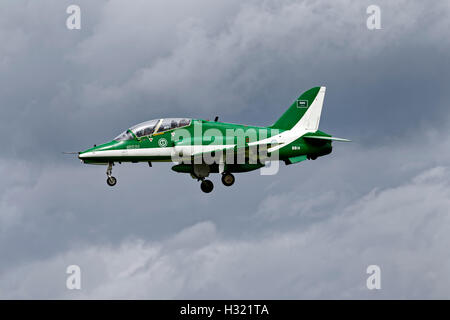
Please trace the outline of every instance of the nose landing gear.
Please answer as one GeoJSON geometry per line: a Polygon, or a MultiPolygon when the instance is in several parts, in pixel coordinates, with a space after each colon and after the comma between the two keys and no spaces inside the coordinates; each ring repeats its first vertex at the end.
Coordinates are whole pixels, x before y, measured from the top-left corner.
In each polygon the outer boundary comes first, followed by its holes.
{"type": "Polygon", "coordinates": [[[114,165],[111,161],[108,165],[107,172],[106,170],[107,178],[107,183],[109,186],[113,186],[116,185],[117,181],[117,179],[116,178],[112,176],[112,166],[114,165]]]}
{"type": "Polygon", "coordinates": [[[112,176],[107,178],[107,183],[109,186],[113,186],[117,183],[117,179],[114,177],[112,176]]]}

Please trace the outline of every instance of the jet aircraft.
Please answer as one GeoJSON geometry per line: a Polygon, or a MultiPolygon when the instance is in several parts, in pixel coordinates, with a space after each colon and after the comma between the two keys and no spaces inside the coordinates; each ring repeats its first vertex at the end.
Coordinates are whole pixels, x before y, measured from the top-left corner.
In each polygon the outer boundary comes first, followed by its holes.
{"type": "Polygon", "coordinates": [[[307,159],[312,160],[331,153],[333,141],[349,141],[351,140],[334,137],[318,129],[326,88],[322,87],[315,87],[300,95],[275,123],[267,127],[261,127],[220,122],[217,116],[214,121],[186,118],[166,118],[150,120],[131,127],[109,142],[99,145],[78,153],[79,159],[86,164],[99,164],[107,166],[107,185],[114,186],[118,180],[111,175],[114,163],[131,162],[147,162],[151,167],[153,162],[174,162],[173,171],[187,173],[200,182],[201,190],[207,194],[215,188],[211,180],[205,179],[212,173],[220,173],[222,182],[226,186],[232,186],[235,181],[234,173],[246,172],[262,168],[270,161],[283,161],[287,165],[294,164],[307,159]]]}

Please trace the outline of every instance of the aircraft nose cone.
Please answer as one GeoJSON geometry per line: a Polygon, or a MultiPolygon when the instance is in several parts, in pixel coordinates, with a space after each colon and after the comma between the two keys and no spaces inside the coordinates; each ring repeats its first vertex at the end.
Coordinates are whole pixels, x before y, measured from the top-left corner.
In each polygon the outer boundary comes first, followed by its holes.
{"type": "Polygon", "coordinates": [[[103,163],[102,161],[98,161],[99,157],[103,151],[105,151],[109,150],[113,147],[114,147],[116,142],[114,141],[112,142],[107,143],[100,145],[94,145],[93,147],[80,152],[78,155],[78,157],[82,162],[86,163],[90,163],[94,162],[103,163]]]}
{"type": "Polygon", "coordinates": [[[81,160],[85,160],[90,158],[90,156],[91,152],[87,151],[82,151],[84,152],[80,152],[78,155],[78,158],[81,160]]]}
{"type": "Polygon", "coordinates": [[[78,158],[82,161],[87,158],[86,157],[84,154],[86,152],[79,152],[78,154],[78,158]]]}

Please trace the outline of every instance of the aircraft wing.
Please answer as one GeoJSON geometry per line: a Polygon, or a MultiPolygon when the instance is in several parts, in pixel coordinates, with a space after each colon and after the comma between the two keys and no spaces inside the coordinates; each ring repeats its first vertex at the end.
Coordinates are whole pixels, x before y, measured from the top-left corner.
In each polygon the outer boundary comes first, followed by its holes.
{"type": "Polygon", "coordinates": [[[193,153],[190,155],[195,156],[200,155],[202,154],[215,152],[220,151],[224,151],[236,148],[236,144],[232,144],[228,145],[202,145],[192,146],[193,148],[193,153]]]}
{"type": "Polygon", "coordinates": [[[205,145],[198,144],[188,145],[184,144],[178,145],[176,143],[174,148],[176,153],[183,156],[184,157],[191,157],[203,154],[232,149],[233,149],[237,146],[235,144],[221,145],[217,145],[213,144],[205,145]]]}
{"type": "Polygon", "coordinates": [[[260,146],[265,145],[269,148],[283,144],[276,141],[276,139],[272,139],[268,138],[270,139],[265,139],[248,143],[244,143],[246,144],[238,147],[238,144],[214,144],[202,145],[200,141],[186,141],[179,143],[175,143],[175,152],[181,153],[186,157],[193,156],[220,151],[224,151],[233,149],[237,152],[242,149],[246,149],[253,146],[260,146]]]}
{"type": "MultiPolygon", "coordinates": [[[[285,133],[281,134],[264,139],[247,143],[243,146],[239,146],[236,144],[213,144],[203,145],[198,141],[189,141],[193,144],[183,143],[175,143],[175,153],[184,155],[182,157],[192,157],[204,154],[221,151],[232,150],[236,153],[243,149],[246,149],[253,146],[265,146],[268,148],[268,152],[273,152],[292,142],[298,138],[298,133],[292,136],[285,133]]],[[[352,140],[329,136],[310,135],[308,133],[299,135],[307,139],[316,139],[334,141],[349,142],[352,140]]]]}

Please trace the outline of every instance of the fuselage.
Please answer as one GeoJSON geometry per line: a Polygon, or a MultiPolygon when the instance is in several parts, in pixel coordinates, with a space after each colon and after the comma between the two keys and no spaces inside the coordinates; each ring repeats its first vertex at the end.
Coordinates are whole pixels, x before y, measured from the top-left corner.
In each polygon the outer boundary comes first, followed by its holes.
{"type": "MultiPolygon", "coordinates": [[[[130,128],[110,142],[95,146],[79,153],[79,158],[86,164],[107,164],[113,162],[174,162],[174,154],[184,153],[182,157],[190,157],[200,153],[220,151],[239,148],[248,148],[247,144],[276,136],[286,131],[274,128],[243,125],[196,119],[173,118],[148,121],[130,128]]],[[[317,157],[331,152],[331,141],[306,139],[301,137],[283,146],[277,151],[279,160],[283,160],[304,155],[317,157]]],[[[278,143],[275,139],[273,143],[278,143]]]]}
{"type": "Polygon", "coordinates": [[[220,122],[207,120],[183,118],[175,118],[155,119],[138,124],[125,131],[110,142],[91,148],[79,153],[79,158],[86,164],[106,164],[107,185],[112,186],[116,185],[117,180],[112,174],[114,163],[131,162],[147,162],[151,168],[153,162],[173,162],[172,171],[189,174],[194,179],[201,181],[200,187],[203,192],[210,193],[214,187],[213,182],[206,178],[212,173],[219,173],[224,186],[228,187],[234,184],[235,180],[233,173],[249,172],[259,169],[262,176],[277,174],[280,160],[287,165],[295,164],[307,160],[313,160],[332,152],[332,141],[351,141],[347,139],[337,138],[318,130],[326,88],[322,86],[312,88],[306,91],[269,127],[263,127],[220,122]]]}

